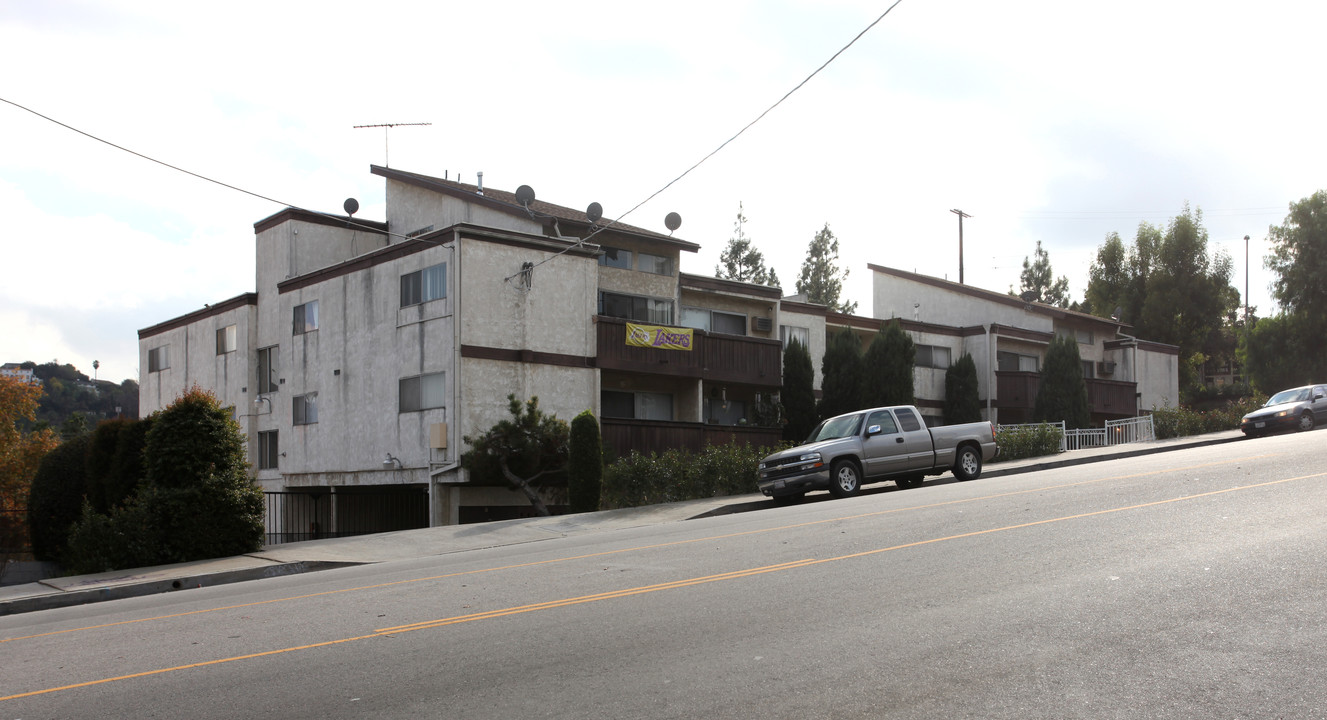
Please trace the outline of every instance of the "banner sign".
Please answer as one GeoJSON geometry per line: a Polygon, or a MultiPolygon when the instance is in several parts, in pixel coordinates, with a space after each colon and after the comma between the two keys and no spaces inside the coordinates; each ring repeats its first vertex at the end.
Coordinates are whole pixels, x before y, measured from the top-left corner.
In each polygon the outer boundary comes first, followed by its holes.
{"type": "Polygon", "coordinates": [[[627,323],[626,344],[630,346],[647,347],[691,351],[693,343],[693,330],[689,328],[673,328],[627,323]]]}

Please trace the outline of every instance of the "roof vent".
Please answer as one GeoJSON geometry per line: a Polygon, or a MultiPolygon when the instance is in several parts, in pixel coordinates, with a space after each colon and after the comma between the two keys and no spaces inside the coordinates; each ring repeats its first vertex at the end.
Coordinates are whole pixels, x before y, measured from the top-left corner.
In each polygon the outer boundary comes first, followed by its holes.
{"type": "Polygon", "coordinates": [[[481,171],[477,173],[477,193],[483,196],[483,183],[482,185],[483,177],[483,172],[481,171]]]}

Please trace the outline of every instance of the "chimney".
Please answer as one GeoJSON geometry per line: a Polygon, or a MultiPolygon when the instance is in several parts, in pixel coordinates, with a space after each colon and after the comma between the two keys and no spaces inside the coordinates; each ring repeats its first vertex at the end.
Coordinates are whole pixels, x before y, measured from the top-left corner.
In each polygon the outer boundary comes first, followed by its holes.
{"type": "Polygon", "coordinates": [[[477,193],[483,196],[483,172],[481,171],[477,173],[477,193]]]}

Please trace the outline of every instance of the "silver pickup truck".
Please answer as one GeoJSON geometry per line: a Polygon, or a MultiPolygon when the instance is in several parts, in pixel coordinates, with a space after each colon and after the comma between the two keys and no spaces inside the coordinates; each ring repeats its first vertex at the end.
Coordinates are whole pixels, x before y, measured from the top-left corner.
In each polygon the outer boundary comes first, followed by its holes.
{"type": "Polygon", "coordinates": [[[796,500],[809,491],[826,489],[839,498],[856,495],[863,484],[892,479],[899,488],[917,487],[927,475],[938,475],[950,469],[959,480],[975,480],[980,474],[983,462],[995,456],[997,451],[992,423],[984,422],[927,428],[914,406],[896,406],[859,411],[830,418],[822,422],[802,445],[770,455],[760,463],[758,483],[762,494],[781,500],[796,500]]]}

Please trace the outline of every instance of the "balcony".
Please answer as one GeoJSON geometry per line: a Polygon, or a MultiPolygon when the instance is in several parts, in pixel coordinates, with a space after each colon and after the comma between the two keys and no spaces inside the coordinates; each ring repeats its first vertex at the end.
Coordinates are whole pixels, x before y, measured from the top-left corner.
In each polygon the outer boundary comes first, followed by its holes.
{"type": "MultiPolygon", "coordinates": [[[[1133,417],[1137,414],[1136,383],[1132,382],[1098,379],[1085,379],[1090,411],[1095,421],[1100,416],[1107,418],[1133,417]]],[[[1039,373],[1023,372],[996,371],[996,394],[992,404],[997,408],[1014,411],[1013,415],[1022,416],[1030,413],[1035,404],[1041,377],[1039,373]]]]}
{"type": "Polygon", "coordinates": [[[774,388],[781,386],[781,342],[774,340],[694,331],[693,347],[690,351],[628,346],[626,342],[626,320],[599,315],[596,319],[597,347],[597,365],[600,369],[696,378],[714,382],[736,383],[774,388]]]}
{"type": "Polygon", "coordinates": [[[615,456],[627,456],[632,450],[644,454],[676,448],[699,452],[709,445],[733,443],[775,448],[781,441],[781,429],[744,426],[730,426],[688,422],[639,420],[615,418],[601,418],[602,441],[606,451],[615,456]]]}

